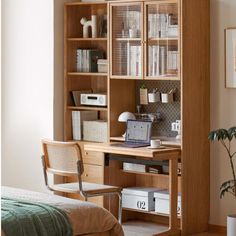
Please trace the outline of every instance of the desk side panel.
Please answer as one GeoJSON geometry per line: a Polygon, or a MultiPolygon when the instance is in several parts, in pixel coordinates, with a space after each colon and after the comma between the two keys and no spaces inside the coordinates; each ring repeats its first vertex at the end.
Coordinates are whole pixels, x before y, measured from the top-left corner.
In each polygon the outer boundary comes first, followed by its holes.
{"type": "Polygon", "coordinates": [[[182,208],[183,212],[182,221],[182,229],[183,235],[189,235],[207,231],[209,218],[209,203],[210,191],[209,174],[210,176],[209,159],[210,154],[209,147],[208,135],[210,128],[210,102],[209,95],[210,85],[209,62],[209,52],[210,48],[209,41],[210,28],[209,25],[210,5],[209,0],[182,0],[182,64],[182,121],[183,125],[182,130],[183,139],[182,148],[182,208]]]}

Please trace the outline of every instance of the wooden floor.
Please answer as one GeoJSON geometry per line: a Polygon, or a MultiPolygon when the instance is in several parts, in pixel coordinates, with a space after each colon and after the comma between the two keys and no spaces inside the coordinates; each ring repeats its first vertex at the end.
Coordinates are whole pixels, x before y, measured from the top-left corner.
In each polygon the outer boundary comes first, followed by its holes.
{"type": "MultiPolygon", "coordinates": [[[[129,221],[122,224],[122,225],[125,235],[126,236],[150,236],[154,234],[160,233],[168,229],[168,227],[164,225],[158,225],[150,222],[138,221],[129,221]]],[[[207,232],[205,233],[197,234],[191,236],[226,236],[226,234],[224,234],[207,232]]]]}

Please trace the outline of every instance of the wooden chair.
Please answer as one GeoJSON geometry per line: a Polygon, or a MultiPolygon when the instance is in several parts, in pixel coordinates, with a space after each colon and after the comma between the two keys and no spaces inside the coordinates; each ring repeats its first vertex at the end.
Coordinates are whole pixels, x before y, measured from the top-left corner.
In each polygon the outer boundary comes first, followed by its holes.
{"type": "Polygon", "coordinates": [[[113,186],[92,183],[84,182],[82,181],[83,167],[83,163],[80,146],[75,142],[60,142],[48,140],[42,140],[44,156],[43,154],[42,159],[45,183],[49,190],[54,191],[65,193],[76,193],[81,195],[85,198],[85,202],[90,197],[109,195],[114,194],[118,195],[119,199],[118,220],[121,224],[122,210],[121,199],[121,188],[113,186]],[[47,173],[49,173],[66,177],[78,177],[78,182],[58,184],[49,185],[48,180],[47,173]]]}

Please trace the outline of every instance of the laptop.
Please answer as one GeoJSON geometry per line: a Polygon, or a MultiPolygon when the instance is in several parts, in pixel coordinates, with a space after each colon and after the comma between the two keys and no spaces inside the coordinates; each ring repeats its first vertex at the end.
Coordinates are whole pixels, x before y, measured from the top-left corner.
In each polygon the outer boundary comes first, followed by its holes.
{"type": "Polygon", "coordinates": [[[127,147],[134,148],[141,147],[150,146],[151,133],[152,121],[148,121],[132,120],[128,120],[127,123],[127,128],[126,132],[125,141],[124,143],[119,143],[111,144],[114,146],[127,147]]]}

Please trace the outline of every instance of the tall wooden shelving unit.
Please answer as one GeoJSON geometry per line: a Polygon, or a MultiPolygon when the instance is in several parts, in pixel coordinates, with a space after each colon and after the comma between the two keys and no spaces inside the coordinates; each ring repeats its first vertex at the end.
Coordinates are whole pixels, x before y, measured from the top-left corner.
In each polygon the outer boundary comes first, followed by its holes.
{"type": "MultiPolygon", "coordinates": [[[[66,141],[72,139],[71,111],[76,110],[99,110],[99,117],[108,121],[108,140],[120,136],[124,131],[125,125],[117,121],[119,115],[125,111],[136,112],[136,82],[149,80],[157,82],[162,81],[176,81],[180,83],[181,93],[181,119],[182,125],[181,154],[182,172],[178,179],[182,200],[182,214],[180,220],[182,236],[207,231],[209,216],[209,144],[207,138],[209,130],[209,38],[209,0],[160,0],[144,1],[132,1],[84,2],[65,3],[65,11],[64,76],[64,137],[66,141]],[[107,74],[97,73],[88,73],[76,72],[76,48],[99,48],[105,51],[109,64],[109,70],[107,74]],[[149,67],[149,46],[164,46],[178,52],[178,70],[167,71],[160,75],[151,73],[149,67]],[[108,14],[108,38],[82,39],[82,27],[79,22],[84,16],[90,19],[92,14],[108,14]],[[167,13],[175,16],[178,23],[178,35],[172,37],[149,34],[150,24],[149,14],[157,14],[167,13]],[[75,90],[85,90],[91,88],[98,93],[106,91],[108,98],[108,106],[104,108],[96,107],[74,106],[71,98],[70,91],[75,90]],[[122,32],[124,27],[122,14],[129,11],[138,12],[139,28],[131,38],[127,32],[122,32]],[[130,46],[140,46],[139,50],[140,66],[135,72],[125,67],[128,57],[125,53],[130,46]]],[[[109,171],[105,166],[103,156],[99,153],[84,153],[84,162],[87,169],[84,179],[91,182],[113,184],[124,186],[141,186],[168,187],[168,176],[151,174],[127,173],[121,170],[121,163],[110,162],[109,171]],[[112,175],[121,176],[120,178],[111,178],[112,175]]],[[[127,220],[131,218],[153,222],[167,223],[168,216],[129,210],[125,208],[123,220],[127,220]]],[[[116,206],[100,197],[96,202],[116,212],[116,206]]],[[[83,150],[84,141],[78,141],[83,150]]]]}
{"type": "MultiPolygon", "coordinates": [[[[69,3],[66,3],[64,7],[64,140],[68,141],[73,139],[72,130],[72,111],[98,111],[98,119],[108,121],[109,106],[105,107],[101,107],[97,106],[93,107],[83,106],[75,106],[73,101],[71,92],[79,90],[91,90],[95,93],[106,93],[109,97],[109,86],[108,73],[90,72],[78,72],[76,65],[77,61],[77,49],[98,49],[103,51],[106,59],[108,56],[108,52],[107,48],[108,42],[108,37],[106,36],[101,37],[98,30],[98,38],[83,38],[83,28],[80,22],[81,18],[85,16],[87,20],[90,20],[92,14],[97,16],[97,19],[102,16],[107,15],[107,2],[101,2],[89,3],[83,2],[73,2],[69,3]]],[[[84,167],[84,172],[83,179],[88,182],[103,183],[104,181],[104,161],[102,160],[103,156],[95,153],[88,153],[83,151],[84,167]]],[[[95,198],[91,198],[91,201],[103,206],[104,205],[104,201],[103,197],[97,197],[95,198]]],[[[82,141],[78,141],[82,149],[86,142],[82,141]]],[[[70,197],[80,198],[80,196],[76,196],[72,194],[70,197]]],[[[66,181],[72,181],[70,179],[66,181]]]]}

